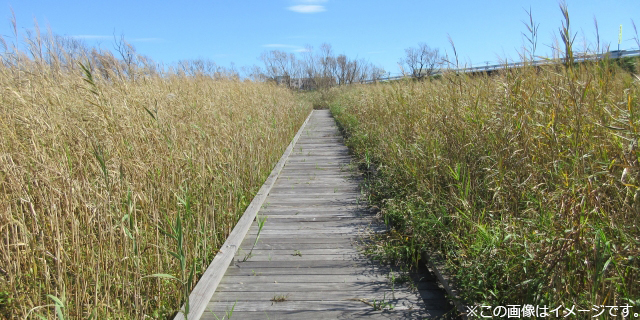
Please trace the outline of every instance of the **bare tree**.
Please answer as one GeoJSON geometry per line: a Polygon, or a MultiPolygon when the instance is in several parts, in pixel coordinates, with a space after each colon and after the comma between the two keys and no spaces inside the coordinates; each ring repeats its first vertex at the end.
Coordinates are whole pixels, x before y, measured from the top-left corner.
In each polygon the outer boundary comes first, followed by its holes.
{"type": "Polygon", "coordinates": [[[254,82],[263,82],[267,80],[267,78],[264,73],[263,69],[260,66],[254,65],[248,67],[244,66],[241,68],[246,78],[254,82]]]}
{"type": "Polygon", "coordinates": [[[412,47],[405,49],[405,57],[398,62],[402,66],[406,66],[411,73],[411,76],[418,79],[422,79],[426,77],[429,77],[435,73],[441,64],[441,57],[437,48],[430,48],[426,43],[420,43],[417,48],[412,47]]]}
{"type": "Polygon", "coordinates": [[[350,84],[364,81],[371,77],[370,71],[373,70],[374,67],[364,59],[359,59],[349,60],[345,55],[341,55],[336,58],[337,72],[337,78],[340,85],[346,84],[350,84]]]}
{"type": "Polygon", "coordinates": [[[313,53],[313,48],[308,44],[302,54],[302,58],[300,66],[301,66],[301,76],[309,79],[313,79],[317,72],[316,58],[313,53]]]}
{"type": "Polygon", "coordinates": [[[116,51],[120,54],[121,60],[124,65],[124,70],[130,79],[135,79],[134,71],[136,70],[137,64],[137,54],[134,46],[126,41],[124,35],[121,35],[119,40],[114,33],[114,47],[116,51]]]}
{"type": "Polygon", "coordinates": [[[370,80],[374,82],[377,82],[383,79],[383,77],[388,74],[387,73],[383,68],[372,65],[371,64],[369,74],[367,75],[370,80]]]}
{"type": "Polygon", "coordinates": [[[290,86],[291,79],[300,75],[299,66],[299,62],[293,53],[287,54],[285,51],[273,50],[271,51],[265,52],[260,56],[260,60],[262,60],[265,65],[265,74],[267,77],[290,86]]]}
{"type": "Polygon", "coordinates": [[[218,68],[217,64],[211,60],[205,59],[199,58],[201,59],[182,60],[178,61],[176,67],[178,72],[187,76],[193,77],[202,76],[209,76],[215,79],[218,68]]]}

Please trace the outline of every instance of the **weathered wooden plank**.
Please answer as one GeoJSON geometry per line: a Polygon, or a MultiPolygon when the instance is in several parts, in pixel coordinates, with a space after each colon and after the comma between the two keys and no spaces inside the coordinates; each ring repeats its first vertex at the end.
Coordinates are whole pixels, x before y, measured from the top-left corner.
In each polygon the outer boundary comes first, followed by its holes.
{"type": "Polygon", "coordinates": [[[293,206],[295,205],[288,206],[278,205],[274,205],[261,209],[261,214],[266,216],[273,215],[279,215],[283,216],[290,215],[306,215],[306,217],[310,217],[316,215],[319,217],[330,217],[334,216],[347,215],[355,217],[374,217],[378,212],[359,204],[357,205],[331,206],[307,206],[301,205],[293,206]]]}
{"type": "Polygon", "coordinates": [[[341,156],[350,155],[349,151],[347,150],[343,150],[338,149],[334,150],[327,150],[321,151],[317,150],[313,152],[307,151],[301,151],[299,150],[293,153],[294,156],[330,156],[334,155],[337,156],[341,156]]]}
{"type": "MultiPolygon", "coordinates": [[[[248,260],[253,261],[292,261],[296,262],[303,261],[319,261],[323,260],[336,261],[351,261],[360,258],[360,255],[356,254],[337,254],[315,255],[307,255],[295,256],[292,254],[284,254],[280,255],[272,254],[257,254],[254,252],[248,260]]],[[[236,256],[236,261],[241,261],[244,259],[244,255],[240,256],[236,256]]],[[[247,250],[243,252],[248,255],[249,251],[247,250]]]]}
{"type": "MultiPolygon", "coordinates": [[[[319,161],[336,162],[334,161],[345,162],[349,162],[349,163],[353,162],[353,158],[347,153],[343,153],[339,155],[332,154],[322,155],[308,155],[304,154],[305,149],[300,150],[292,154],[288,161],[290,163],[292,162],[303,161],[305,162],[314,160],[319,161]]],[[[335,150],[340,150],[339,148],[335,150]]]]}
{"type": "MultiPolygon", "coordinates": [[[[258,242],[262,241],[264,243],[284,243],[288,242],[301,243],[348,243],[358,241],[363,241],[370,236],[365,234],[360,237],[358,235],[330,234],[332,236],[327,238],[327,234],[317,234],[301,235],[285,237],[277,234],[267,234],[259,236],[258,242]]],[[[255,235],[246,236],[247,241],[255,241],[255,235]]],[[[248,251],[251,247],[243,249],[248,251]]]]}
{"type": "Polygon", "coordinates": [[[264,203],[264,206],[267,207],[277,205],[300,205],[313,206],[334,205],[357,205],[360,197],[340,197],[332,195],[328,195],[320,198],[311,198],[289,197],[281,197],[275,198],[273,197],[264,203]]]}
{"type": "Polygon", "coordinates": [[[266,216],[277,214],[286,215],[317,214],[317,215],[329,217],[333,214],[344,214],[348,213],[354,215],[360,214],[361,215],[366,214],[361,208],[359,211],[358,207],[362,208],[362,206],[351,204],[349,203],[357,203],[357,201],[344,200],[342,201],[326,201],[323,203],[305,205],[300,203],[292,203],[281,202],[268,204],[263,210],[264,212],[261,211],[261,215],[266,216]],[[343,207],[352,207],[351,210],[343,207]]]}
{"type": "MultiPolygon", "coordinates": [[[[267,250],[271,249],[278,250],[295,250],[318,249],[335,249],[356,248],[355,244],[350,242],[328,243],[294,243],[290,242],[280,243],[266,243],[263,241],[259,241],[256,245],[254,250],[267,250]]],[[[245,240],[242,244],[243,250],[250,250],[254,242],[249,240],[245,240]]]]}
{"type": "Polygon", "coordinates": [[[281,200],[287,201],[291,201],[296,198],[301,198],[303,197],[313,199],[362,199],[366,197],[360,193],[355,191],[351,192],[336,192],[330,189],[326,189],[325,193],[310,193],[303,190],[298,190],[292,189],[287,193],[282,193],[269,198],[274,202],[281,200]]]}
{"type": "Polygon", "coordinates": [[[378,265],[369,260],[351,261],[331,261],[327,260],[321,261],[312,261],[314,260],[285,262],[281,261],[255,261],[249,260],[245,262],[235,261],[231,265],[240,268],[250,269],[265,268],[287,268],[291,269],[300,268],[344,268],[367,267],[374,267],[378,265]]]}
{"type": "Polygon", "coordinates": [[[285,207],[318,208],[334,206],[356,206],[361,203],[364,203],[364,200],[360,200],[358,197],[346,197],[341,199],[330,196],[319,198],[308,198],[304,201],[298,201],[295,197],[274,199],[263,205],[265,209],[269,208],[278,207],[285,207]]]}
{"type": "Polygon", "coordinates": [[[283,174],[282,178],[288,180],[292,177],[300,177],[317,176],[350,177],[361,177],[361,175],[347,174],[339,168],[338,170],[297,170],[287,170],[286,174],[283,174]]]}
{"type": "MultiPolygon", "coordinates": [[[[388,229],[384,226],[379,224],[373,224],[369,221],[364,220],[355,216],[351,216],[352,221],[348,221],[348,219],[337,219],[326,221],[314,221],[313,219],[297,220],[289,219],[289,223],[285,221],[288,219],[278,219],[279,215],[273,215],[269,216],[260,216],[267,219],[264,224],[261,232],[278,230],[285,232],[300,230],[313,230],[317,232],[321,232],[332,233],[344,231],[349,233],[352,229],[361,230],[365,230],[382,231],[388,229]]],[[[250,230],[248,234],[257,234],[258,228],[250,230]]],[[[297,215],[303,217],[305,215],[297,215]]]]}
{"type": "Polygon", "coordinates": [[[313,301],[334,300],[361,299],[370,300],[375,299],[379,301],[384,299],[392,301],[402,299],[412,299],[417,300],[418,293],[409,292],[406,290],[396,290],[395,292],[391,290],[381,290],[377,292],[367,291],[337,291],[332,293],[312,291],[313,292],[300,292],[290,293],[278,291],[244,292],[226,292],[213,302],[222,301],[222,302],[247,301],[270,301],[278,296],[282,297],[286,297],[287,301],[313,301]]]}
{"type": "Polygon", "coordinates": [[[291,177],[293,176],[286,177],[281,180],[283,182],[289,182],[296,179],[301,179],[315,177],[316,178],[312,180],[325,181],[331,181],[333,182],[346,180],[347,181],[355,181],[357,180],[345,174],[339,175],[345,170],[349,170],[343,165],[317,165],[310,163],[298,163],[292,164],[289,172],[306,172],[310,174],[303,176],[291,177]]]}
{"type": "MultiPolygon", "coordinates": [[[[301,146],[296,149],[297,152],[293,154],[295,157],[302,156],[307,156],[312,155],[316,152],[327,152],[331,151],[335,152],[338,151],[347,152],[349,151],[347,147],[341,146],[341,147],[330,144],[315,144],[311,145],[301,146]]],[[[351,162],[351,159],[344,159],[347,161],[351,162]]],[[[289,161],[293,161],[297,160],[295,158],[289,161]]],[[[339,159],[331,159],[334,161],[339,159]]],[[[341,155],[345,157],[345,154],[341,155]]]]}
{"type": "Polygon", "coordinates": [[[349,163],[346,162],[342,163],[332,163],[322,162],[316,161],[318,162],[301,162],[287,163],[288,169],[293,170],[310,170],[313,172],[314,170],[321,171],[334,170],[338,172],[341,170],[348,170],[349,163]]]}
{"type": "Polygon", "coordinates": [[[310,148],[327,147],[346,148],[343,146],[337,146],[337,144],[343,144],[345,140],[341,138],[321,137],[305,137],[304,142],[299,142],[296,147],[304,149],[310,148]]]}
{"type": "Polygon", "coordinates": [[[317,150],[321,149],[326,150],[348,150],[347,146],[342,145],[332,144],[319,144],[309,145],[303,146],[303,144],[299,144],[301,145],[297,145],[294,151],[302,151],[302,152],[310,150],[317,150]]]}
{"type": "MultiPolygon", "coordinates": [[[[261,249],[255,248],[252,252],[253,255],[262,255],[266,254],[277,255],[296,255],[298,252],[301,255],[334,255],[353,254],[357,254],[361,252],[354,247],[350,248],[345,248],[339,249],[329,248],[321,249],[317,248],[299,249],[261,249]]],[[[235,258],[244,256],[243,252],[244,253],[248,253],[246,249],[239,250],[235,258]]]]}
{"type": "MultiPolygon", "coordinates": [[[[231,266],[242,269],[253,270],[264,268],[272,269],[274,268],[278,269],[283,268],[287,269],[312,269],[333,268],[331,269],[342,268],[350,269],[357,268],[364,268],[369,269],[384,270],[384,267],[374,264],[370,264],[368,260],[357,257],[353,259],[314,259],[316,255],[307,255],[305,260],[304,256],[288,259],[277,259],[279,256],[273,256],[272,260],[264,259],[254,259],[254,255],[244,262],[244,256],[236,256],[231,266]]],[[[340,273],[347,274],[353,272],[348,270],[344,270],[339,272],[335,271],[336,274],[340,273]]],[[[315,274],[317,271],[309,270],[308,274],[315,274]]],[[[290,257],[287,255],[281,255],[287,258],[290,257]]],[[[293,253],[295,248],[290,251],[293,253]]]]}
{"type": "MultiPolygon", "coordinates": [[[[278,234],[272,235],[274,234],[261,234],[258,240],[264,243],[286,243],[290,242],[297,243],[349,243],[357,240],[355,236],[351,235],[345,235],[333,234],[331,238],[323,234],[314,234],[299,236],[294,236],[284,237],[278,234]]],[[[247,241],[254,241],[257,235],[253,234],[254,235],[249,235],[244,239],[247,241]]]]}
{"type": "MultiPolygon", "coordinates": [[[[370,230],[383,231],[388,230],[378,225],[373,225],[362,223],[343,223],[341,226],[339,223],[323,222],[319,222],[315,223],[309,222],[302,224],[289,223],[275,224],[273,218],[269,226],[264,225],[262,231],[264,234],[273,233],[271,234],[282,233],[289,235],[294,235],[299,233],[304,234],[309,234],[303,231],[309,230],[309,233],[342,233],[340,232],[350,233],[350,230],[359,231],[365,231],[370,230]],[[345,231],[341,231],[337,228],[344,228],[345,231]]],[[[247,234],[258,234],[257,230],[255,232],[251,231],[247,234]]]]}
{"type": "Polygon", "coordinates": [[[248,268],[234,266],[230,266],[227,271],[227,275],[234,275],[238,276],[242,275],[246,276],[265,275],[348,275],[371,274],[376,274],[387,275],[391,272],[391,268],[385,267],[377,266],[342,267],[324,267],[320,268],[316,267],[298,268],[248,268]]]}
{"type": "Polygon", "coordinates": [[[260,217],[266,217],[272,224],[280,224],[297,223],[302,224],[306,223],[323,222],[339,224],[352,224],[361,223],[370,224],[372,216],[368,215],[366,216],[353,214],[335,213],[316,214],[307,212],[306,214],[294,213],[282,213],[281,211],[279,215],[274,215],[260,214],[260,217]]]}
{"type": "Polygon", "coordinates": [[[302,196],[293,197],[289,195],[273,195],[269,197],[267,201],[264,202],[268,205],[275,203],[289,203],[293,202],[310,203],[320,203],[328,201],[354,201],[360,198],[365,198],[360,194],[354,193],[348,194],[335,193],[331,194],[327,194],[312,196],[305,194],[302,196]]]}
{"type": "Polygon", "coordinates": [[[283,195],[283,196],[302,193],[307,194],[311,196],[329,194],[333,194],[338,192],[347,193],[360,194],[360,189],[354,186],[313,186],[299,187],[287,186],[285,187],[280,186],[272,188],[271,195],[283,195]]]}
{"type": "Polygon", "coordinates": [[[378,283],[390,283],[385,275],[371,274],[351,275],[353,274],[323,274],[319,275],[315,274],[291,275],[252,275],[226,275],[221,283],[249,283],[259,285],[266,283],[270,284],[285,283],[302,283],[306,284],[319,283],[341,283],[345,284],[352,283],[361,283],[365,282],[378,283]]]}
{"type": "Polygon", "coordinates": [[[269,223],[268,228],[273,229],[316,229],[337,227],[344,226],[371,226],[377,228],[381,227],[377,224],[373,225],[370,219],[357,218],[352,216],[348,218],[338,217],[306,218],[302,217],[298,219],[290,218],[279,218],[280,216],[275,215],[271,216],[267,216],[264,227],[265,229],[269,223]]]}
{"type": "Polygon", "coordinates": [[[265,272],[265,274],[358,274],[376,272],[386,275],[394,269],[388,266],[383,266],[376,264],[359,264],[361,265],[355,264],[351,265],[321,266],[293,267],[284,265],[280,267],[270,267],[275,264],[264,265],[263,267],[250,268],[245,266],[244,264],[230,265],[227,271],[228,275],[255,275],[254,270],[261,270],[265,272]]]}
{"type": "MultiPolygon", "coordinates": [[[[360,227],[340,227],[342,228],[320,229],[288,229],[284,230],[280,229],[273,229],[265,228],[261,231],[260,236],[264,236],[299,237],[315,236],[320,237],[330,237],[342,235],[351,236],[362,234],[362,235],[370,233],[368,228],[360,227]]],[[[248,233],[248,235],[257,235],[257,230],[253,230],[248,233]]],[[[386,232],[386,228],[372,231],[386,232]]]]}
{"type": "Polygon", "coordinates": [[[289,172],[285,175],[282,175],[281,178],[287,180],[298,178],[298,179],[315,177],[316,178],[322,177],[323,178],[344,178],[355,179],[356,177],[361,178],[355,175],[349,176],[341,172],[330,171],[325,171],[319,170],[321,171],[303,171],[289,172]]]}
{"type": "MultiPolygon", "coordinates": [[[[225,282],[218,285],[220,295],[227,291],[235,291],[254,292],[269,291],[292,292],[297,292],[301,291],[305,292],[314,291],[364,291],[368,290],[372,291],[389,290],[391,287],[388,281],[379,281],[375,282],[367,281],[357,282],[342,283],[338,282],[324,283],[290,283],[286,282],[276,283],[263,283],[259,285],[255,285],[248,283],[233,283],[225,282]]],[[[434,284],[421,282],[416,285],[418,290],[441,290],[434,284]]]]}
{"type": "MultiPolygon", "coordinates": [[[[235,304],[235,309],[239,312],[246,311],[261,311],[265,312],[276,311],[292,311],[296,310],[317,311],[374,311],[373,306],[371,306],[371,301],[361,301],[362,298],[356,297],[335,301],[330,299],[330,295],[327,295],[327,300],[321,301],[303,301],[289,300],[281,302],[263,301],[251,301],[251,303],[244,303],[238,304],[233,301],[223,301],[212,303],[207,308],[214,312],[230,310],[235,304]]],[[[405,299],[394,306],[394,310],[411,310],[419,308],[419,305],[409,303],[405,299]]]]}
{"type": "MultiPolygon", "coordinates": [[[[296,182],[309,184],[313,183],[314,187],[321,187],[324,183],[326,188],[333,187],[345,183],[344,187],[351,187],[354,191],[359,187],[358,183],[359,183],[361,179],[354,177],[349,177],[339,173],[340,172],[333,172],[329,173],[325,172],[318,172],[317,174],[315,173],[303,175],[291,176],[283,177],[281,184],[291,184],[296,182]],[[330,183],[332,185],[327,185],[330,183]]],[[[280,187],[280,183],[278,186],[280,187]]]]}
{"type": "Polygon", "coordinates": [[[323,219],[337,221],[335,220],[349,219],[353,219],[370,218],[373,216],[367,213],[351,212],[330,212],[320,213],[312,211],[298,211],[294,210],[284,211],[275,211],[275,210],[268,213],[264,213],[259,216],[263,217],[267,217],[273,221],[281,220],[280,221],[288,220],[295,221],[299,220],[299,221],[315,219],[319,220],[323,219]]]}
{"type": "MultiPolygon", "coordinates": [[[[297,310],[295,311],[285,311],[237,312],[233,312],[233,319],[274,320],[298,320],[302,319],[307,320],[345,319],[365,319],[376,320],[401,319],[405,320],[418,319],[422,319],[440,316],[445,313],[438,310],[430,312],[419,310],[395,310],[391,311],[387,310],[383,311],[331,311],[323,312],[313,311],[297,310]]],[[[210,320],[221,319],[225,315],[224,311],[219,311],[215,314],[209,311],[204,314],[202,319],[210,320]]]]}
{"type": "Polygon", "coordinates": [[[334,187],[341,184],[347,186],[349,186],[354,189],[358,187],[357,183],[347,178],[342,179],[330,178],[318,178],[312,179],[306,178],[308,179],[289,179],[285,182],[279,183],[278,185],[279,187],[285,185],[292,189],[297,188],[313,186],[320,187],[329,188],[334,187]]]}
{"type": "Polygon", "coordinates": [[[294,218],[299,216],[307,218],[312,217],[372,217],[376,215],[374,213],[358,210],[335,210],[329,211],[322,208],[307,208],[303,207],[291,208],[281,208],[273,207],[261,210],[261,216],[284,218],[290,217],[294,218]]]}
{"type": "Polygon", "coordinates": [[[299,206],[301,208],[278,208],[275,206],[264,206],[260,211],[261,214],[265,214],[267,215],[272,212],[278,212],[283,213],[287,211],[293,211],[293,213],[300,212],[298,213],[306,212],[325,213],[348,212],[359,212],[357,213],[373,212],[373,209],[366,207],[362,205],[348,205],[344,206],[318,207],[299,206]]]}

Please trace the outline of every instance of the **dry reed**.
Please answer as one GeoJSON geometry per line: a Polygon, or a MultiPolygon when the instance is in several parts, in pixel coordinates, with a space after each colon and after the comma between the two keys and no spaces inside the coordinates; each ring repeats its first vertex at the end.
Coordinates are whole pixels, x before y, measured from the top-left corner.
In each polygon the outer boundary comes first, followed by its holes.
{"type": "Polygon", "coordinates": [[[86,50],[72,50],[59,39],[38,35],[27,38],[27,50],[20,51],[17,44],[5,51],[0,69],[0,275],[0,317],[13,318],[42,316],[76,318],[165,318],[175,314],[182,303],[185,289],[178,281],[148,276],[155,273],[170,274],[185,282],[188,291],[207,266],[311,109],[311,105],[296,98],[290,91],[270,84],[220,80],[205,76],[186,77],[174,74],[160,75],[140,58],[137,65],[124,65],[109,53],[86,50]],[[186,277],[193,269],[197,276],[189,282],[186,277]]]}
{"type": "Polygon", "coordinates": [[[594,305],[638,305],[640,292],[640,228],[640,169],[637,144],[640,137],[640,79],[616,66],[612,61],[605,60],[568,66],[528,67],[505,71],[495,75],[446,74],[439,80],[420,82],[409,81],[347,88],[336,98],[332,110],[349,137],[348,143],[370,173],[369,187],[372,200],[382,208],[385,219],[395,227],[384,254],[392,259],[415,259],[422,248],[444,254],[465,298],[471,303],[490,305],[525,304],[590,308],[594,305]]]}

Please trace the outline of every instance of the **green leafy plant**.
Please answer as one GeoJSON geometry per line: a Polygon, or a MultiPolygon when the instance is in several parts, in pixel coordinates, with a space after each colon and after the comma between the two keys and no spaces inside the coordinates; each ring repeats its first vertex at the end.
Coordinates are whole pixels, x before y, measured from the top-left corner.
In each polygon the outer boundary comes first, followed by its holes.
{"type": "Polygon", "coordinates": [[[182,298],[184,302],[184,310],[181,310],[185,316],[185,319],[188,319],[188,315],[190,310],[189,297],[195,273],[195,259],[191,266],[190,270],[187,275],[187,257],[184,248],[184,233],[182,220],[179,214],[177,213],[175,223],[169,227],[171,227],[170,232],[166,231],[158,226],[158,229],[165,235],[176,241],[176,251],[168,251],[169,254],[176,259],[179,263],[181,273],[180,278],[170,274],[162,273],[157,273],[145,277],[149,277],[162,278],[177,281],[182,286],[182,298]]]}
{"type": "Polygon", "coordinates": [[[236,300],[230,310],[226,311],[224,316],[221,318],[218,317],[214,312],[210,310],[210,311],[217,320],[231,319],[235,308],[237,304],[237,302],[236,300]]]}
{"type": "Polygon", "coordinates": [[[253,250],[257,244],[258,243],[261,232],[267,219],[267,216],[258,216],[256,220],[258,225],[258,229],[257,231],[256,238],[249,252],[247,253],[242,261],[244,262],[251,258],[253,250]]]}

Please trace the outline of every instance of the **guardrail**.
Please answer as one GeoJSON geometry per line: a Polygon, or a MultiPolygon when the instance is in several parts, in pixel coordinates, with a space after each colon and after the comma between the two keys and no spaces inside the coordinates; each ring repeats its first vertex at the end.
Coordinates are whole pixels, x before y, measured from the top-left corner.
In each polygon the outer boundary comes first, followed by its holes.
{"type": "MultiPolygon", "coordinates": [[[[522,62],[518,62],[503,64],[496,64],[477,67],[473,67],[454,69],[445,68],[437,70],[433,75],[442,74],[448,72],[467,73],[486,72],[490,72],[512,68],[516,68],[526,66],[538,66],[556,64],[564,59],[541,59],[543,60],[538,60],[522,62]]],[[[601,54],[579,55],[573,59],[578,62],[603,59],[607,57],[611,59],[616,59],[625,57],[640,56],[640,50],[616,50],[601,54]]],[[[412,78],[411,74],[398,76],[366,80],[361,83],[383,82],[408,78],[412,78]]]]}

